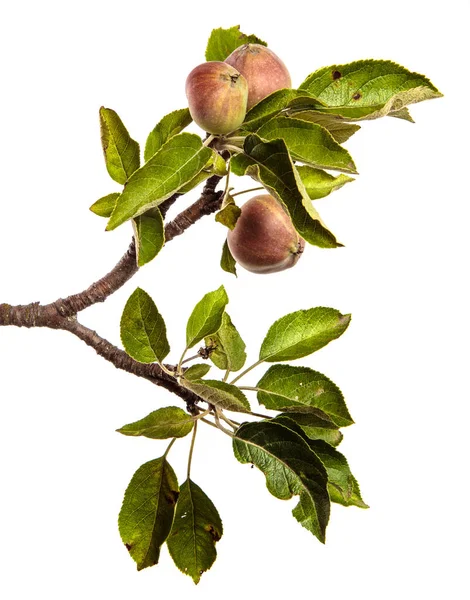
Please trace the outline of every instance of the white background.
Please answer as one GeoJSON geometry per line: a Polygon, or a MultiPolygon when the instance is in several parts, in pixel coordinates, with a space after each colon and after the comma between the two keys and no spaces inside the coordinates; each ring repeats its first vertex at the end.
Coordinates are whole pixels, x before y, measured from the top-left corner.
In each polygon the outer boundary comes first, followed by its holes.
{"type": "MultiPolygon", "coordinates": [[[[165,391],[115,369],[67,332],[5,328],[0,329],[0,486],[0,594],[10,600],[42,597],[51,599],[161,597],[227,598],[267,596],[346,597],[354,600],[464,597],[468,591],[466,541],[469,535],[468,486],[468,258],[469,197],[468,186],[468,71],[466,62],[469,2],[294,2],[274,11],[272,2],[199,3],[124,1],[73,2],[4,2],[0,16],[1,96],[0,128],[1,202],[0,239],[0,303],[48,302],[85,288],[114,265],[130,241],[130,225],[105,234],[105,222],[87,210],[97,198],[120,188],[107,176],[99,140],[98,109],[102,105],[116,109],[134,138],[142,143],[163,114],[186,105],[184,84],[187,73],[204,58],[205,43],[212,28],[240,23],[243,31],[260,35],[289,67],[295,86],[317,67],[364,58],[388,58],[427,75],[446,97],[411,107],[416,125],[390,118],[368,123],[347,144],[361,173],[356,181],[317,204],[324,219],[346,248],[332,251],[309,247],[294,270],[260,277],[242,271],[237,280],[217,267],[225,230],[210,217],[173,242],[105,305],[94,306],[80,316],[83,322],[119,344],[118,322],[125,301],[138,284],[151,294],[167,322],[174,360],[181,350],[187,316],[202,295],[224,283],[231,298],[229,312],[246,340],[252,361],[270,324],[286,312],[323,304],[353,314],[351,326],[341,339],[299,363],[321,370],[341,386],[356,424],[345,431],[343,447],[371,510],[334,506],[324,547],[289,514],[295,503],[278,501],[267,493],[262,473],[234,461],[228,439],[214,430],[202,429],[196,445],[192,475],[219,508],[225,528],[216,563],[197,586],[175,569],[165,548],[159,566],[137,573],[119,538],[116,521],[125,487],[138,465],[161,454],[167,442],[122,437],[113,430],[177,399],[165,391]]],[[[170,459],[183,481],[189,438],[175,444],[170,459]]],[[[255,382],[263,369],[247,377],[247,384],[255,382]]]]}

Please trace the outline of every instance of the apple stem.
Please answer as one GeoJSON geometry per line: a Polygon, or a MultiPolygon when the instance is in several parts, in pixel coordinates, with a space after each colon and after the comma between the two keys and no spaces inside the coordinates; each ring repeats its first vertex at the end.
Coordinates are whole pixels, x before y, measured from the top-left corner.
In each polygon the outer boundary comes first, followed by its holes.
{"type": "Polygon", "coordinates": [[[262,190],[266,189],[264,187],[260,186],[258,187],[256,187],[241,191],[231,194],[232,198],[236,196],[254,191],[262,190]]]}
{"type": "Polygon", "coordinates": [[[215,135],[211,134],[204,140],[203,145],[205,146],[209,146],[211,143],[216,137],[215,135]]]}
{"type": "Polygon", "coordinates": [[[231,153],[238,154],[243,153],[243,150],[240,148],[236,146],[229,144],[223,144],[222,149],[223,150],[227,150],[231,152],[231,153]]]}

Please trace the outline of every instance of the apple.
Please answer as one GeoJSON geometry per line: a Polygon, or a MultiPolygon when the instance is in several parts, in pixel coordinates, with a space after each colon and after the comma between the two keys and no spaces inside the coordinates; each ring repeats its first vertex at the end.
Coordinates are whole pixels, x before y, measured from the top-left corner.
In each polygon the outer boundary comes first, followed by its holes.
{"type": "Polygon", "coordinates": [[[241,207],[241,214],[238,219],[233,230],[228,233],[227,241],[231,254],[240,265],[249,271],[256,273],[271,273],[288,269],[297,263],[304,249],[305,241],[299,235],[293,225],[290,217],[279,201],[269,194],[262,194],[253,197],[241,207]]]}
{"type": "Polygon", "coordinates": [[[207,132],[213,134],[225,135],[239,128],[243,122],[246,114],[248,93],[248,85],[245,79],[236,69],[224,62],[214,61],[209,61],[194,68],[188,76],[186,82],[186,94],[192,119],[207,132]]]}
{"type": "Polygon", "coordinates": [[[277,90],[291,87],[291,77],[285,65],[277,55],[265,46],[258,44],[246,44],[233,51],[225,61],[227,63],[236,69],[244,76],[248,83],[248,101],[247,108],[248,110],[264,98],[277,90]]]}

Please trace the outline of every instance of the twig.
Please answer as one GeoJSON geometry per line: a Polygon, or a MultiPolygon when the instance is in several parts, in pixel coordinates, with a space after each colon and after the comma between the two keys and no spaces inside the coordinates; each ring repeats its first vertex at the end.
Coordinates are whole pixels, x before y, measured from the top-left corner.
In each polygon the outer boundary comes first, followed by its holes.
{"type": "MultiPolygon", "coordinates": [[[[128,249],[114,268],[103,277],[83,291],[45,305],[35,302],[25,305],[0,304],[0,326],[35,327],[43,327],[68,331],[83,341],[116,367],[148,380],[167,389],[185,400],[189,413],[194,409],[195,403],[199,400],[198,396],[179,385],[176,379],[156,364],[143,364],[134,360],[124,352],[100,336],[94,331],[79,323],[76,317],[78,313],[98,302],[102,302],[126,283],[137,271],[135,243],[133,239],[128,249]]],[[[207,180],[200,198],[188,208],[184,210],[164,228],[166,243],[181,234],[203,216],[210,214],[220,207],[222,192],[214,191],[222,177],[212,176],[207,180]]],[[[171,205],[180,196],[176,194],[159,206],[164,215],[171,205]]]]}

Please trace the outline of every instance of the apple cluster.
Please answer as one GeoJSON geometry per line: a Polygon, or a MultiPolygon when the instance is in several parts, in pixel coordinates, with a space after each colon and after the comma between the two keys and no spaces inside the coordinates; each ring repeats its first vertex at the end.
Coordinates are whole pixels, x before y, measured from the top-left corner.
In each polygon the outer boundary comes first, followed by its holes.
{"type": "MultiPolygon", "coordinates": [[[[226,136],[242,126],[247,112],[256,104],[277,90],[291,87],[291,77],[283,61],[271,50],[260,44],[246,44],[237,48],[223,61],[209,61],[201,64],[193,69],[186,80],[186,93],[192,118],[204,131],[216,136],[226,136]]],[[[269,194],[262,194],[253,197],[242,206],[240,215],[234,227],[227,236],[228,247],[235,260],[244,268],[255,273],[270,273],[284,270],[296,264],[304,249],[304,241],[297,233],[288,214],[279,201],[269,194]]]]}
{"type": "Polygon", "coordinates": [[[277,90],[291,87],[291,80],[289,72],[280,58],[268,48],[259,44],[245,44],[232,52],[224,61],[211,61],[203,63],[192,70],[186,81],[186,93],[192,118],[204,130],[213,135],[225,135],[234,131],[242,125],[247,111],[260,101],[277,90]]]}

